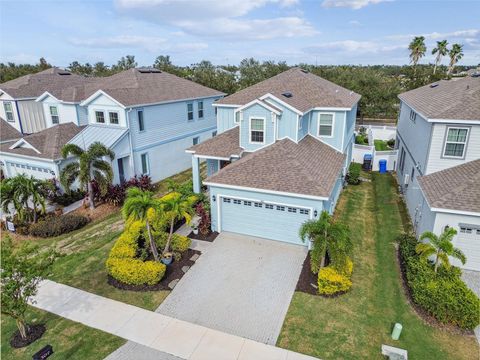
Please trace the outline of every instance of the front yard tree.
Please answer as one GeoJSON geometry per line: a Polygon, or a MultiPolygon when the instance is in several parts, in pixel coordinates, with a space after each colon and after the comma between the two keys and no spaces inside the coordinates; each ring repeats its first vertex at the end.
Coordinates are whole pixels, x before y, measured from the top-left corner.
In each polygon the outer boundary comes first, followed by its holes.
{"type": "Polygon", "coordinates": [[[38,246],[24,243],[20,249],[15,251],[10,237],[7,235],[1,243],[1,258],[2,260],[0,273],[1,301],[1,313],[8,316],[12,317],[16,322],[21,338],[26,340],[29,328],[25,320],[25,313],[28,307],[28,302],[32,297],[36,295],[38,285],[43,279],[58,254],[54,251],[44,251],[40,252],[38,246]]]}
{"type": "Polygon", "coordinates": [[[95,180],[99,186],[102,195],[105,195],[108,189],[108,185],[112,182],[113,176],[113,171],[109,162],[102,158],[107,157],[113,160],[115,156],[114,152],[100,142],[93,142],[86,151],[74,144],[66,144],[62,149],[62,155],[65,160],[70,155],[76,156],[76,161],[67,164],[62,170],[60,176],[60,181],[68,193],[70,190],[70,186],[78,179],[82,188],[86,189],[88,193],[89,203],[91,209],[95,208],[92,180],[95,180]]]}
{"type": "Polygon", "coordinates": [[[334,221],[332,216],[326,211],[322,211],[319,219],[315,219],[309,220],[302,224],[299,232],[300,236],[303,241],[309,240],[312,242],[311,259],[311,268],[312,272],[316,273],[325,266],[326,255],[328,254],[332,262],[338,266],[343,267],[353,247],[348,226],[334,221]]]}
{"type": "Polygon", "coordinates": [[[432,256],[435,256],[434,265],[434,271],[437,272],[440,263],[448,269],[450,266],[449,256],[450,256],[459,260],[464,264],[466,263],[466,257],[460,249],[454,247],[452,241],[457,232],[454,228],[449,227],[444,230],[440,236],[438,236],[432,232],[428,231],[423,233],[420,237],[420,240],[428,239],[428,242],[417,244],[416,251],[422,258],[427,259],[432,256]]]}
{"type": "Polygon", "coordinates": [[[160,261],[155,242],[152,235],[151,226],[148,216],[149,211],[152,209],[158,213],[161,212],[161,208],[159,200],[154,198],[154,193],[149,191],[143,191],[136,187],[128,188],[126,199],[123,206],[122,211],[123,216],[126,220],[132,218],[146,223],[147,232],[148,234],[151,251],[155,261],[160,261]]]}

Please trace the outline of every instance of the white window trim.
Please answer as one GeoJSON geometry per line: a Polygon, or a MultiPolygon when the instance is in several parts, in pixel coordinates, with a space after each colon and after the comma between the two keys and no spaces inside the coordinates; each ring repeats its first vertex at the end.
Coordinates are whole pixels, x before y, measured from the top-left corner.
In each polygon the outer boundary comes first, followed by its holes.
{"type": "Polygon", "coordinates": [[[15,116],[13,108],[12,101],[4,101],[3,104],[3,106],[5,114],[6,120],[9,122],[15,122],[15,116]],[[9,120],[7,114],[7,113],[11,113],[12,116],[12,120],[9,120]],[[9,104],[11,110],[9,111],[6,110],[6,104],[9,104]]]}
{"type": "Polygon", "coordinates": [[[257,145],[261,144],[265,144],[266,136],[266,118],[264,117],[254,116],[250,116],[249,119],[249,125],[248,140],[249,144],[257,144],[257,145]],[[263,133],[263,141],[261,142],[252,141],[251,138],[252,133],[251,124],[252,119],[261,120],[263,121],[263,130],[254,130],[257,131],[262,131],[263,133]]]}
{"type": "Polygon", "coordinates": [[[120,115],[118,111],[108,111],[108,123],[112,125],[120,125],[120,115]],[[113,113],[117,114],[117,118],[118,122],[117,124],[113,123],[111,123],[110,114],[113,113]]]}
{"type": "Polygon", "coordinates": [[[444,158],[457,159],[464,159],[466,154],[467,145],[469,137],[469,133],[470,129],[471,128],[467,127],[447,126],[444,143],[442,155],[444,158]],[[467,132],[465,142],[448,141],[448,136],[450,129],[460,129],[467,130],[467,132]],[[458,156],[448,155],[445,154],[446,150],[447,143],[462,144],[464,145],[462,156],[458,156]]]}
{"type": "Polygon", "coordinates": [[[94,109],[94,120],[96,124],[105,124],[107,123],[107,119],[105,115],[105,110],[99,109],[94,109]],[[104,122],[102,123],[97,121],[97,112],[99,112],[103,113],[104,122]]]}
{"type": "Polygon", "coordinates": [[[141,174],[144,175],[148,175],[150,174],[150,170],[149,157],[148,152],[145,152],[140,154],[140,160],[141,174]],[[142,156],[145,155],[146,161],[147,172],[143,172],[143,165],[142,156]]]}
{"type": "Polygon", "coordinates": [[[318,112],[317,127],[317,137],[322,138],[332,138],[334,137],[335,123],[335,113],[329,112],[320,112],[319,114],[318,112]],[[332,127],[331,134],[330,136],[324,135],[320,135],[320,116],[322,115],[332,115],[332,127]]]}
{"type": "Polygon", "coordinates": [[[193,122],[195,120],[195,116],[194,115],[195,111],[193,102],[188,102],[186,106],[187,108],[187,121],[189,122],[193,122]],[[192,109],[191,114],[192,112],[192,119],[189,119],[189,113],[190,113],[189,109],[189,105],[191,105],[192,109]]]}
{"type": "Polygon", "coordinates": [[[58,106],[54,105],[49,105],[49,110],[51,123],[54,124],[60,124],[60,118],[58,108],[58,106]],[[55,108],[56,112],[56,115],[53,115],[52,112],[52,108],[55,108]],[[58,120],[59,121],[55,122],[53,120],[53,116],[56,116],[58,120]]]}

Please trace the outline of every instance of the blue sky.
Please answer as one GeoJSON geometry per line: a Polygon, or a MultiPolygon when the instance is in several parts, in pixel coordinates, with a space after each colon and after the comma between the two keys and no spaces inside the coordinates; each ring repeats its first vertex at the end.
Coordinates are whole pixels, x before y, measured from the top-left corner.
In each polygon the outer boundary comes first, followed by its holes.
{"type": "Polygon", "coordinates": [[[0,62],[37,62],[41,55],[54,65],[67,66],[71,61],[90,62],[103,61],[108,64],[115,63],[122,55],[133,54],[140,65],[151,65],[157,55],[170,55],[175,64],[187,65],[206,59],[216,64],[237,63],[245,57],[254,57],[263,60],[284,60],[291,64],[302,62],[324,64],[408,64],[408,43],[414,35],[425,35],[429,54],[421,62],[434,61],[430,52],[437,40],[445,39],[463,44],[465,55],[460,64],[480,64],[480,1],[349,0],[223,0],[215,1],[193,0],[103,0],[78,1],[20,0],[12,1],[0,0],[0,62]]]}

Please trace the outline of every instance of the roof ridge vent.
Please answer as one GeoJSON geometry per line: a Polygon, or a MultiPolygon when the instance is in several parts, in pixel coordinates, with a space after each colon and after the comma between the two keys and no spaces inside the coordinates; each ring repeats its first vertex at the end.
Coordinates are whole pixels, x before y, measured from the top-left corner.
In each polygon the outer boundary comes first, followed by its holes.
{"type": "Polygon", "coordinates": [[[434,83],[430,85],[430,88],[434,88],[439,86],[439,85],[438,81],[437,83],[434,83]]]}
{"type": "Polygon", "coordinates": [[[287,98],[290,98],[294,95],[290,92],[288,91],[281,94],[283,95],[283,96],[287,98]]]}
{"type": "Polygon", "coordinates": [[[163,72],[159,69],[153,68],[148,68],[144,67],[146,68],[137,68],[138,72],[143,73],[160,73],[163,72]]]}
{"type": "Polygon", "coordinates": [[[309,73],[309,71],[305,69],[301,68],[300,70],[304,73],[309,73]]]}

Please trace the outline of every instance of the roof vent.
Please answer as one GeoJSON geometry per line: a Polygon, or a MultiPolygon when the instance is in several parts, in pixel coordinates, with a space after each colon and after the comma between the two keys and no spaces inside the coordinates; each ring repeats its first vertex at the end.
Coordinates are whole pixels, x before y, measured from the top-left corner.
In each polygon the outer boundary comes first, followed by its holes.
{"type": "Polygon", "coordinates": [[[158,69],[154,68],[140,68],[137,70],[141,73],[161,73],[162,71],[158,69]]]}
{"type": "Polygon", "coordinates": [[[475,78],[477,77],[480,77],[480,71],[477,71],[475,72],[470,76],[475,78]]]}
{"type": "Polygon", "coordinates": [[[434,83],[430,85],[430,88],[434,88],[440,85],[438,84],[440,83],[434,83]]]}
{"type": "Polygon", "coordinates": [[[302,72],[304,73],[308,73],[310,72],[305,69],[301,69],[302,72]]]}
{"type": "Polygon", "coordinates": [[[67,75],[71,75],[71,73],[67,71],[58,71],[58,73],[56,74],[64,76],[67,75]]]}
{"type": "Polygon", "coordinates": [[[281,94],[283,95],[283,96],[287,98],[291,98],[293,96],[291,92],[285,92],[281,94]]]}

